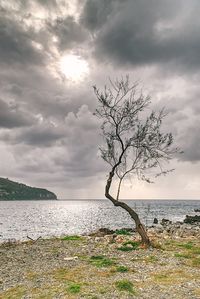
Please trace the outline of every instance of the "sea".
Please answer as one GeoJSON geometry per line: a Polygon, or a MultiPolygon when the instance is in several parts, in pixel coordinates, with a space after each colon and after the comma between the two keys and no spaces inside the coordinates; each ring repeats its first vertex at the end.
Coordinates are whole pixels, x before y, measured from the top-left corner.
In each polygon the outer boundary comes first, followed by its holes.
{"type": "MultiPolygon", "coordinates": [[[[103,227],[111,229],[128,228],[134,227],[134,223],[126,211],[119,207],[115,207],[107,200],[39,200],[35,201],[0,201],[0,242],[11,241],[19,241],[31,239],[35,240],[40,237],[47,238],[56,236],[88,234],[103,227]]],[[[183,221],[186,215],[195,215],[195,209],[200,209],[200,200],[128,200],[127,202],[139,215],[143,223],[147,226],[152,226],[154,217],[160,221],[164,218],[174,222],[179,221],[183,221]]]]}

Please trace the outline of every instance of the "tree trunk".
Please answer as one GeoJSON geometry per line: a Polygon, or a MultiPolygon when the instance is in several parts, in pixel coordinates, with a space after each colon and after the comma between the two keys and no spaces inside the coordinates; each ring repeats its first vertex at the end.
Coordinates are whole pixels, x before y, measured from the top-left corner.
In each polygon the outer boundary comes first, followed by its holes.
{"type": "Polygon", "coordinates": [[[135,222],[136,226],[136,230],[139,234],[141,237],[142,243],[149,246],[150,245],[150,241],[147,234],[146,230],[144,226],[141,222],[137,213],[129,206],[125,203],[120,201],[118,201],[113,198],[111,200],[111,196],[110,195],[105,197],[109,198],[115,206],[119,206],[128,212],[131,217],[135,222]]]}
{"type": "Polygon", "coordinates": [[[114,175],[114,171],[111,171],[109,175],[105,189],[105,195],[114,205],[115,206],[119,206],[128,212],[131,217],[135,222],[136,226],[136,230],[139,234],[141,236],[142,244],[144,244],[148,246],[150,245],[150,241],[147,234],[146,230],[144,226],[141,222],[137,213],[129,206],[125,203],[117,200],[112,197],[109,192],[110,187],[111,185],[112,179],[114,175]]]}

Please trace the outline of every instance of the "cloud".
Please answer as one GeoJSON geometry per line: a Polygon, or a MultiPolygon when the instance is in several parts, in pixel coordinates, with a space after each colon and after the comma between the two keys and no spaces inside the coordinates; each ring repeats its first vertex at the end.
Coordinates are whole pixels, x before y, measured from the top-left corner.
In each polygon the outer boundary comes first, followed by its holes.
{"type": "Polygon", "coordinates": [[[147,2],[146,0],[136,1],[125,1],[116,9],[110,0],[109,5],[99,4],[99,1],[87,1],[83,15],[83,19],[89,29],[96,28],[94,54],[97,59],[120,66],[126,67],[156,64],[166,66],[166,64],[171,63],[171,69],[175,65],[187,69],[198,69],[199,65],[199,57],[200,41],[198,37],[199,20],[195,12],[200,8],[198,1],[192,0],[188,6],[182,0],[170,1],[159,1],[151,0],[147,2]],[[104,22],[98,22],[98,17],[90,19],[92,8],[95,12],[95,15],[100,15],[105,9],[105,13],[100,20],[104,22]]]}
{"type": "Polygon", "coordinates": [[[17,20],[2,16],[2,12],[0,12],[1,16],[0,21],[0,51],[1,63],[0,61],[1,66],[7,67],[12,65],[12,67],[18,65],[30,66],[30,64],[35,65],[41,65],[45,57],[44,53],[35,48],[33,43],[34,41],[33,37],[30,32],[23,27],[17,20]]]}
{"type": "MultiPolygon", "coordinates": [[[[178,158],[177,176],[183,175],[184,185],[188,178],[188,174],[181,174],[190,166],[190,179],[198,182],[199,176],[197,170],[200,158],[199,149],[199,124],[200,102],[199,83],[200,77],[199,60],[199,1],[166,0],[127,0],[123,1],[113,0],[81,0],[17,1],[11,0],[0,2],[0,155],[4,161],[0,166],[1,175],[34,184],[55,189],[64,197],[85,197],[103,197],[105,179],[108,167],[99,156],[98,147],[102,142],[99,130],[100,124],[93,114],[97,102],[92,90],[94,83],[101,89],[108,81],[108,77],[115,78],[129,73],[131,82],[140,79],[145,93],[152,95],[152,109],[158,110],[164,105],[169,113],[164,123],[164,130],[173,132],[176,144],[186,152],[178,158]],[[64,77],[60,69],[60,59],[68,53],[77,54],[87,61],[90,71],[83,81],[75,83],[64,77]],[[183,164],[188,166],[181,167],[181,172],[178,168],[183,164]]],[[[180,194],[177,190],[182,188],[181,180],[173,175],[173,194],[180,194]]],[[[162,188],[155,187],[160,197],[163,189],[166,193],[172,181],[168,180],[162,183],[162,188]]],[[[132,197],[141,194],[137,189],[137,193],[125,190],[124,197],[132,197]]],[[[138,188],[148,193],[148,187],[144,188],[139,182],[138,188]]],[[[192,194],[197,197],[196,188],[192,194]]],[[[150,194],[156,194],[153,189],[150,194]]]]}
{"type": "Polygon", "coordinates": [[[109,17],[113,10],[114,6],[115,5],[119,3],[119,1],[109,0],[104,0],[100,1],[96,0],[87,0],[82,13],[81,16],[81,23],[87,28],[92,31],[99,30],[103,25],[107,23],[109,17]]]}
{"type": "Polygon", "coordinates": [[[36,122],[36,120],[33,116],[28,113],[27,114],[19,108],[17,104],[13,103],[8,104],[2,100],[0,98],[0,128],[11,128],[20,127],[29,126],[36,122]]]}
{"type": "Polygon", "coordinates": [[[81,47],[82,45],[87,39],[88,34],[87,33],[82,26],[78,24],[73,16],[68,16],[65,18],[58,18],[51,24],[49,24],[49,28],[50,32],[54,34],[54,36],[58,38],[58,42],[59,48],[61,51],[65,51],[73,48],[74,47],[81,47]]]}

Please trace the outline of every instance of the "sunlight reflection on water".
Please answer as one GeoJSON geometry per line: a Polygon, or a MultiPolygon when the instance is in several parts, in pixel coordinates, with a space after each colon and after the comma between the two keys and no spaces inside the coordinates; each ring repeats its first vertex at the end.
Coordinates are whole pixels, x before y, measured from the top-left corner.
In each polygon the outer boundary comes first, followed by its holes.
{"type": "MultiPolygon", "coordinates": [[[[128,214],[120,208],[116,208],[109,202],[105,200],[93,201],[95,200],[81,201],[0,201],[0,242],[10,239],[26,240],[28,236],[35,239],[41,236],[43,237],[58,236],[66,234],[81,234],[88,233],[102,227],[114,228],[131,227],[134,225],[128,214]]],[[[200,208],[200,201],[158,201],[152,200],[146,201],[142,200],[138,201],[129,201],[129,203],[140,215],[145,225],[151,225],[155,216],[159,219],[166,218],[174,221],[183,220],[186,214],[193,214],[195,208],[200,208]]]]}

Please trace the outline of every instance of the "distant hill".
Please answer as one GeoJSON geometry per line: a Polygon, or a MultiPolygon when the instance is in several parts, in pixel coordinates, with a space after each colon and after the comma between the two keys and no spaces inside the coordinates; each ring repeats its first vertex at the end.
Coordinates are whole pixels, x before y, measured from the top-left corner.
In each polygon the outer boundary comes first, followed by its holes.
{"type": "Polygon", "coordinates": [[[0,200],[44,200],[57,199],[56,195],[54,193],[49,191],[45,189],[32,187],[16,182],[4,178],[0,178],[0,200]]]}

